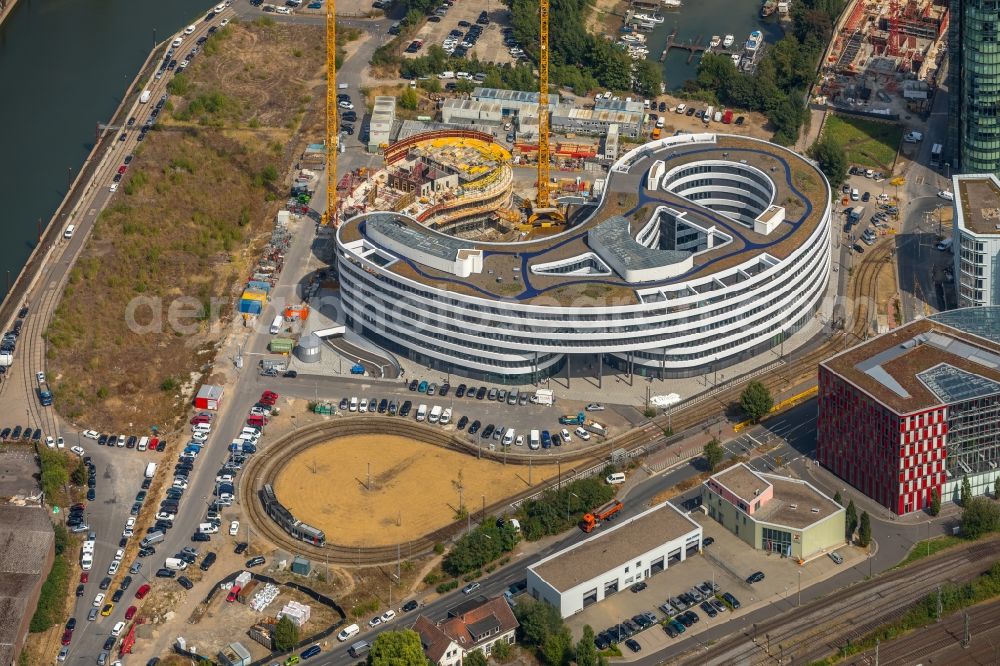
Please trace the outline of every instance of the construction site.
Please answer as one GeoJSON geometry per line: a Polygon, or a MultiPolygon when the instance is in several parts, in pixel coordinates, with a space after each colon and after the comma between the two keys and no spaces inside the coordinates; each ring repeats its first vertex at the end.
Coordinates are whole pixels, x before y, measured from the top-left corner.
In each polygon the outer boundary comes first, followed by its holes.
{"type": "Polygon", "coordinates": [[[845,12],[841,23],[837,26],[815,97],[817,102],[824,102],[852,112],[895,120],[903,113],[926,113],[935,88],[945,75],[949,13],[946,0],[881,0],[874,2],[856,0],[845,12]]]}

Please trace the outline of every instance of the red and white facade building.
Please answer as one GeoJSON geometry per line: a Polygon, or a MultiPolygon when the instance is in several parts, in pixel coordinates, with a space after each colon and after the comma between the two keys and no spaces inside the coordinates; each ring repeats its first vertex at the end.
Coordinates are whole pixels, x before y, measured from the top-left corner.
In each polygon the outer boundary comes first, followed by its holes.
{"type": "Polygon", "coordinates": [[[817,436],[817,461],[861,492],[898,515],[926,509],[935,489],[944,501],[957,500],[964,477],[969,479],[975,495],[989,493],[1000,470],[1000,342],[1000,328],[992,329],[1000,312],[989,313],[990,308],[970,308],[916,321],[865,342],[822,363],[819,369],[817,436]]]}

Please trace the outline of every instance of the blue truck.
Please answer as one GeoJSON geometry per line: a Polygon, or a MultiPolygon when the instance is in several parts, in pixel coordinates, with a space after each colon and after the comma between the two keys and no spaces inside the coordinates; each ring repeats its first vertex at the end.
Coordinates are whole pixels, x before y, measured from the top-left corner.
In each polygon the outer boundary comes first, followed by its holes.
{"type": "Polygon", "coordinates": [[[51,406],[53,403],[53,396],[47,383],[43,372],[36,373],[37,385],[37,394],[39,401],[42,406],[51,406]]]}

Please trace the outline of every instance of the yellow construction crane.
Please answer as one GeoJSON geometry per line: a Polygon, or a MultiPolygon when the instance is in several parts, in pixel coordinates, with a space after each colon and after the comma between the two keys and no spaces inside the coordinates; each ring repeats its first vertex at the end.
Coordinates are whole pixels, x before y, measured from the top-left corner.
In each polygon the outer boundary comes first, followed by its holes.
{"type": "Polygon", "coordinates": [[[337,215],[337,161],[338,139],[338,116],[336,76],[336,31],[335,0],[328,0],[326,14],[326,40],[327,44],[326,55],[327,83],[326,110],[326,151],[327,155],[326,178],[326,208],[322,217],[322,224],[340,225],[337,215]]]}
{"type": "Polygon", "coordinates": [[[529,223],[564,223],[564,216],[553,204],[550,197],[550,181],[549,170],[550,166],[549,123],[548,97],[549,93],[548,77],[549,65],[549,0],[540,0],[539,7],[540,32],[539,63],[539,130],[537,176],[537,195],[529,217],[529,223]]]}

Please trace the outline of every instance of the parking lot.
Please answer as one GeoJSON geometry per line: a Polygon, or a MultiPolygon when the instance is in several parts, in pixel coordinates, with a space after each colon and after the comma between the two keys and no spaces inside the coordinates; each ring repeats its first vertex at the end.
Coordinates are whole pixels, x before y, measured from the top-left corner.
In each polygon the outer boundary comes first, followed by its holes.
{"type": "Polygon", "coordinates": [[[424,41],[423,47],[415,53],[404,53],[404,57],[418,57],[424,55],[431,44],[442,45],[452,30],[460,30],[465,36],[471,26],[476,24],[481,12],[486,11],[490,21],[489,25],[482,25],[482,33],[478,40],[464,56],[471,58],[473,54],[482,62],[502,64],[515,62],[504,43],[503,28],[509,25],[508,12],[505,6],[498,2],[491,3],[472,0],[457,0],[437,22],[431,17],[412,39],[424,41]]]}
{"type": "Polygon", "coordinates": [[[852,566],[863,564],[866,556],[862,549],[851,547],[838,548],[837,552],[845,559],[840,566],[824,554],[800,566],[793,560],[750,549],[747,544],[698,510],[689,515],[703,527],[705,538],[714,540],[702,552],[646,580],[647,587],[638,593],[626,589],[566,620],[576,640],[582,635],[583,625],[590,625],[597,635],[608,629],[617,634],[616,625],[627,621],[642,613],[653,613],[659,622],[631,636],[642,649],[638,655],[624,645],[626,635],[622,634],[620,648],[625,659],[660,649],[672,642],[685,639],[719,623],[729,621],[765,604],[774,604],[777,610],[787,610],[796,604],[800,583],[803,588],[852,566]],[[670,618],[661,606],[671,598],[676,598],[702,582],[716,587],[716,599],[726,608],[711,618],[701,606],[701,601],[686,607],[684,612],[693,612],[699,619],[674,639],[660,626],[670,618]],[[740,608],[733,610],[720,596],[729,593],[739,602],[740,608]],[[746,582],[747,577],[756,572],[764,573],[764,579],[752,585],[746,582]]]}

